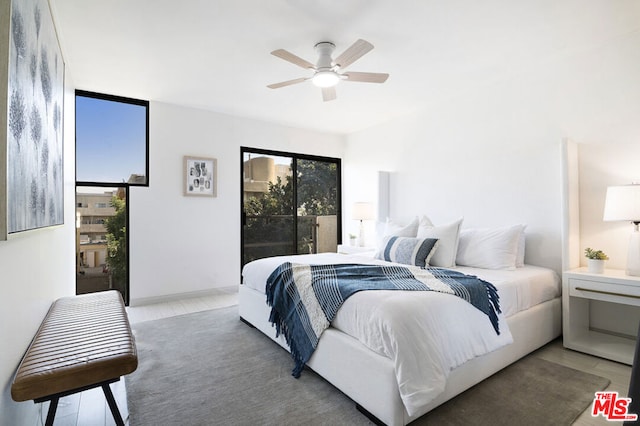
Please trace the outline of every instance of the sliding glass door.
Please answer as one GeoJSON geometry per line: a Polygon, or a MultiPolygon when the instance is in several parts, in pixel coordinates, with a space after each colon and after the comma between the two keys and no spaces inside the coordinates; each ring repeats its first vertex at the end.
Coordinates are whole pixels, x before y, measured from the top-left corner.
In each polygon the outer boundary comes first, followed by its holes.
{"type": "Polygon", "coordinates": [[[341,236],[340,205],[340,160],[335,158],[309,156],[298,154],[242,148],[242,265],[259,258],[281,255],[326,252],[335,252],[341,236]]]}

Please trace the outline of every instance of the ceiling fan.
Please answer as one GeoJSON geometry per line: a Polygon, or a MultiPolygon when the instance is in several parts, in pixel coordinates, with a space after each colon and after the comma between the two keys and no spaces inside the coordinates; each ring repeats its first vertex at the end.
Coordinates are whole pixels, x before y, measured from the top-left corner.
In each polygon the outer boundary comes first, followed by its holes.
{"type": "Polygon", "coordinates": [[[333,61],[332,54],[335,48],[334,44],[330,42],[320,42],[315,45],[315,49],[318,55],[318,59],[315,65],[283,49],[273,50],[271,54],[303,68],[313,70],[313,75],[309,77],[304,77],[272,84],[266,86],[272,89],[276,89],[310,80],[313,84],[322,89],[323,101],[330,101],[336,99],[336,91],[335,87],[340,81],[376,83],[384,83],[390,74],[382,73],[358,72],[341,72],[347,67],[374,48],[374,45],[360,38],[333,61]]]}

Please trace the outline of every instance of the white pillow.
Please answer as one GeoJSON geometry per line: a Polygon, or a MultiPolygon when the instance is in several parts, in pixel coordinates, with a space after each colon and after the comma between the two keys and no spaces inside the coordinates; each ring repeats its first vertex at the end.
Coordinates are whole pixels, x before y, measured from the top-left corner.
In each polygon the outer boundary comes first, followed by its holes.
{"type": "Polygon", "coordinates": [[[417,238],[435,238],[439,240],[438,247],[436,251],[430,260],[429,264],[433,266],[442,267],[452,267],[456,266],[456,256],[458,248],[458,240],[460,228],[463,218],[449,224],[440,226],[435,226],[427,216],[423,215],[420,219],[417,235],[417,238]]]}
{"type": "Polygon", "coordinates": [[[490,269],[515,270],[520,244],[525,225],[515,225],[511,226],[498,228],[480,228],[466,229],[461,231],[459,241],[456,262],[459,265],[490,269]]]}
{"type": "Polygon", "coordinates": [[[385,223],[378,222],[378,225],[376,231],[376,253],[374,257],[379,256],[381,251],[384,250],[385,244],[386,244],[385,239],[392,236],[415,238],[417,234],[418,224],[418,218],[416,215],[410,222],[394,220],[387,218],[385,223]]]}
{"type": "Polygon", "coordinates": [[[517,268],[524,267],[525,263],[524,264],[525,252],[526,238],[524,230],[526,227],[526,225],[523,225],[523,229],[521,233],[518,246],[518,250],[516,258],[516,266],[517,268]]]}
{"type": "Polygon", "coordinates": [[[378,249],[384,244],[385,237],[392,236],[416,238],[418,227],[418,219],[416,215],[409,223],[393,220],[388,217],[385,223],[378,222],[376,229],[377,236],[376,241],[378,249]]]}
{"type": "Polygon", "coordinates": [[[383,237],[392,236],[404,237],[408,237],[415,238],[417,234],[419,224],[417,216],[415,217],[407,224],[401,224],[388,218],[384,230],[383,237]]]}

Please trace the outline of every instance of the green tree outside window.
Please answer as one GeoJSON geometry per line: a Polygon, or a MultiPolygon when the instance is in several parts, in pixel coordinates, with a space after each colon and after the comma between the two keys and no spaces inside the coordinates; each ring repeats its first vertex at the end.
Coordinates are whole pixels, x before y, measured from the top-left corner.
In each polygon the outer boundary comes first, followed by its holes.
{"type": "Polygon", "coordinates": [[[107,232],[106,236],[107,240],[107,257],[106,262],[113,279],[114,287],[120,289],[125,289],[127,271],[126,248],[126,205],[125,200],[114,196],[111,201],[111,206],[115,208],[115,215],[105,220],[105,225],[107,232]]]}

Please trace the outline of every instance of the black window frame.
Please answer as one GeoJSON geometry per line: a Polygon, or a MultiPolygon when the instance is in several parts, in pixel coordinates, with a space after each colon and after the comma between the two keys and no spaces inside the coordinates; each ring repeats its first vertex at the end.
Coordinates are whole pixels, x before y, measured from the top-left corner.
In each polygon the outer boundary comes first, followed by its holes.
{"type": "MultiPolygon", "coordinates": [[[[337,208],[336,215],[339,219],[337,222],[337,245],[342,244],[342,229],[343,225],[342,210],[342,175],[341,158],[306,154],[257,148],[253,148],[245,146],[240,146],[240,211],[241,233],[240,256],[240,267],[242,270],[244,255],[244,228],[245,222],[244,201],[243,197],[244,191],[244,157],[245,153],[257,154],[292,158],[292,176],[297,177],[297,159],[305,160],[327,162],[335,162],[337,167],[337,185],[339,192],[337,198],[337,208]]],[[[298,206],[297,191],[293,190],[293,205],[298,206]]],[[[293,226],[294,237],[294,241],[297,241],[297,226],[293,226]]],[[[297,220],[298,216],[294,211],[294,216],[297,220]]],[[[296,179],[293,179],[297,189],[296,179]]]]}
{"type": "MultiPolygon", "coordinates": [[[[150,179],[149,172],[149,101],[94,92],[76,89],[74,100],[75,102],[79,96],[108,101],[117,102],[145,107],[145,156],[145,183],[113,182],[87,181],[78,181],[76,178],[76,186],[81,183],[81,186],[117,186],[121,187],[126,185],[128,187],[148,187],[150,179]]],[[[76,155],[74,167],[74,173],[77,172],[77,157],[76,155]]],[[[75,106],[76,115],[75,119],[77,124],[77,104],[75,106]]],[[[77,149],[77,134],[75,144],[77,149]]]]}
{"type": "MultiPolygon", "coordinates": [[[[125,226],[127,230],[126,237],[127,267],[126,286],[126,290],[123,296],[125,304],[128,307],[130,300],[130,209],[131,204],[130,197],[130,187],[149,187],[150,178],[149,173],[149,122],[150,112],[149,101],[82,90],[76,89],[74,99],[75,122],[77,127],[77,97],[80,96],[109,101],[126,103],[145,107],[146,112],[145,117],[145,183],[113,182],[78,181],[76,175],[75,186],[75,192],[78,193],[78,188],[87,187],[123,188],[125,192],[126,205],[125,226]]],[[[74,175],[77,171],[77,156],[75,156],[74,167],[74,175]]],[[[75,144],[77,148],[77,135],[74,130],[75,138],[75,144]]]]}

